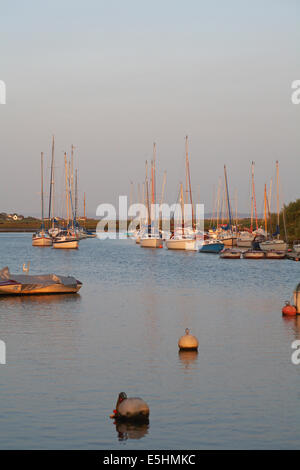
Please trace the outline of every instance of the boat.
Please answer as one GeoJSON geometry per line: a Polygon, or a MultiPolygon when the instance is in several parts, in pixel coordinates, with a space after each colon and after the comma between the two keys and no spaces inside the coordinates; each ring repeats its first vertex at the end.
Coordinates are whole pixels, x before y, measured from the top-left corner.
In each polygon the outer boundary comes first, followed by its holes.
{"type": "Polygon", "coordinates": [[[163,248],[163,242],[162,238],[153,236],[150,234],[148,237],[146,233],[140,240],[140,246],[146,248],[163,248]]]}
{"type": "MultiPolygon", "coordinates": [[[[279,238],[280,234],[279,225],[280,220],[279,207],[279,170],[278,161],[276,161],[277,188],[277,222],[276,231],[272,237],[260,243],[260,249],[266,252],[272,251],[273,252],[287,252],[288,248],[288,244],[286,241],[279,238]]],[[[268,200],[266,193],[266,184],[265,187],[265,231],[267,234],[267,209],[269,214],[269,218],[271,218],[270,210],[268,200]]]]}
{"type": "Polygon", "coordinates": [[[59,294],[76,293],[80,290],[82,283],[71,276],[64,276],[53,274],[32,275],[26,274],[11,274],[7,266],[0,271],[0,295],[22,295],[45,294],[59,294]]]}
{"type": "Polygon", "coordinates": [[[64,157],[65,161],[65,179],[66,201],[67,218],[66,221],[67,225],[67,229],[60,232],[53,240],[53,249],[78,249],[79,239],[78,234],[76,234],[76,226],[75,214],[72,214],[73,210],[72,209],[73,206],[72,201],[72,185],[70,181],[70,172],[68,171],[67,156],[65,151],[64,157]],[[70,223],[70,215],[72,215],[72,220],[70,223]]]}
{"type": "Polygon", "coordinates": [[[284,259],[286,256],[286,250],[282,251],[269,250],[271,251],[265,251],[265,258],[268,259],[284,259]]]}
{"type": "Polygon", "coordinates": [[[183,194],[183,186],[181,182],[180,187],[180,193],[181,215],[181,227],[177,227],[171,235],[170,239],[166,241],[166,247],[171,250],[177,250],[198,251],[197,245],[196,234],[196,230],[194,224],[194,213],[192,196],[191,181],[189,165],[188,148],[188,136],[186,136],[186,142],[185,146],[186,156],[185,166],[186,170],[186,204],[190,199],[190,203],[192,211],[191,217],[192,221],[192,228],[185,227],[185,204],[183,194]]]}
{"type": "Polygon", "coordinates": [[[295,240],[293,243],[293,252],[297,254],[300,254],[300,240],[295,240]]]}
{"type": "Polygon", "coordinates": [[[43,152],[41,152],[41,229],[37,233],[33,234],[32,239],[32,246],[37,246],[41,247],[50,246],[52,245],[52,241],[51,237],[47,234],[45,230],[44,219],[44,207],[43,186],[43,152]]]}
{"type": "Polygon", "coordinates": [[[272,240],[267,240],[260,243],[259,245],[262,251],[268,252],[271,251],[277,251],[286,252],[288,248],[288,244],[283,240],[278,239],[274,239],[272,240]]]}
{"type": "Polygon", "coordinates": [[[221,241],[217,240],[204,240],[202,245],[199,250],[200,253],[215,253],[217,254],[224,249],[224,245],[221,241]]]}
{"type": "Polygon", "coordinates": [[[32,235],[32,246],[43,246],[41,247],[48,246],[52,246],[52,238],[51,238],[42,230],[40,230],[40,231],[32,235]]]}
{"type": "Polygon", "coordinates": [[[243,258],[248,259],[264,259],[265,257],[265,253],[263,251],[255,250],[248,250],[243,253],[243,258]]]}
{"type": "Polygon", "coordinates": [[[156,145],[154,142],[153,147],[153,159],[151,162],[151,204],[150,206],[149,190],[149,186],[147,166],[147,161],[146,164],[146,172],[145,185],[146,189],[147,209],[147,220],[148,224],[146,232],[140,237],[140,246],[144,248],[162,248],[163,244],[161,236],[156,225],[156,215],[154,211],[156,202],[156,145]]]}
{"type": "Polygon", "coordinates": [[[254,236],[252,233],[245,231],[241,231],[243,232],[240,232],[238,237],[237,240],[237,246],[241,248],[251,248],[253,240],[254,240],[254,236]]]}
{"type": "Polygon", "coordinates": [[[56,249],[77,249],[79,244],[77,237],[73,235],[70,231],[66,231],[64,232],[60,232],[53,240],[53,248],[56,249]]]}
{"type": "Polygon", "coordinates": [[[241,257],[241,252],[233,249],[226,248],[220,252],[220,258],[227,259],[240,259],[241,257]]]}

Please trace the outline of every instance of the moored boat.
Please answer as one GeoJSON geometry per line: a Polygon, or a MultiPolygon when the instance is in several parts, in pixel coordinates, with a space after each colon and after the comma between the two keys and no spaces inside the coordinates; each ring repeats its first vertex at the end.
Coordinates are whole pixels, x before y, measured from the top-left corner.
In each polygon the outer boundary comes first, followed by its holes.
{"type": "Polygon", "coordinates": [[[149,236],[145,236],[140,239],[140,246],[146,248],[163,248],[163,243],[162,239],[158,236],[159,237],[149,236]]]}
{"type": "Polygon", "coordinates": [[[239,251],[227,248],[226,248],[220,252],[220,258],[227,259],[240,259],[241,257],[241,252],[239,251]]]}
{"type": "Polygon", "coordinates": [[[35,234],[33,234],[32,239],[32,246],[51,246],[52,244],[52,240],[49,236],[48,237],[44,231],[40,231],[35,234]]]}
{"type": "Polygon", "coordinates": [[[255,250],[248,250],[243,253],[243,258],[248,259],[264,259],[265,257],[265,253],[263,251],[255,250]]]}
{"type": "Polygon", "coordinates": [[[199,250],[200,253],[213,253],[217,254],[224,249],[224,245],[221,241],[215,240],[204,240],[199,250]]]}
{"type": "Polygon", "coordinates": [[[56,294],[77,293],[83,284],[71,276],[62,276],[54,274],[37,275],[21,274],[11,274],[7,266],[0,271],[0,295],[21,295],[44,294],[56,294]]]}
{"type": "Polygon", "coordinates": [[[272,250],[265,252],[265,258],[268,259],[284,259],[286,256],[286,251],[275,251],[272,250]]]}
{"type": "Polygon", "coordinates": [[[259,244],[261,250],[266,252],[271,251],[277,251],[286,252],[288,248],[288,244],[283,240],[278,239],[274,239],[272,240],[268,240],[264,241],[259,244]]]}

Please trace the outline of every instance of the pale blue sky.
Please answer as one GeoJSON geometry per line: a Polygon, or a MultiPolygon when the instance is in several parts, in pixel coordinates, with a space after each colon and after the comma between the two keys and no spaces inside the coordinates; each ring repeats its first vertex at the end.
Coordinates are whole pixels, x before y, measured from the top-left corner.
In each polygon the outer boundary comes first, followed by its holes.
{"type": "Polygon", "coordinates": [[[130,180],[140,183],[144,177],[144,161],[151,158],[153,140],[157,142],[159,178],[159,188],[163,171],[167,169],[167,198],[172,203],[177,195],[179,181],[183,180],[184,136],[190,135],[190,163],[195,197],[200,190],[201,201],[211,211],[213,184],[216,188],[225,162],[228,168],[231,196],[237,188],[239,209],[244,212],[250,208],[249,193],[250,161],[255,159],[258,207],[262,208],[263,185],[274,175],[275,160],[279,159],[285,201],[299,197],[300,155],[300,106],[291,105],[291,81],[300,78],[300,2],[296,0],[206,0],[162,0],[56,1],[0,1],[0,78],[7,84],[7,105],[0,105],[1,145],[0,210],[39,214],[40,152],[44,151],[49,160],[51,135],[56,135],[57,185],[61,185],[63,151],[68,151],[72,142],[77,148],[77,157],[80,174],[80,189],[87,192],[88,213],[93,215],[99,202],[114,202],[119,194],[129,193],[130,180]]]}

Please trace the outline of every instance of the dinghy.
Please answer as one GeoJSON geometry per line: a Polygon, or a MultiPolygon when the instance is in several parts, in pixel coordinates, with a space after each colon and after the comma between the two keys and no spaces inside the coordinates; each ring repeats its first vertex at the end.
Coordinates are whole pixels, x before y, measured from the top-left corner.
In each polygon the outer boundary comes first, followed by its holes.
{"type": "Polygon", "coordinates": [[[7,266],[0,271],[0,295],[21,295],[44,294],[77,293],[83,284],[71,276],[64,276],[53,274],[38,275],[20,274],[11,274],[7,266]]]}

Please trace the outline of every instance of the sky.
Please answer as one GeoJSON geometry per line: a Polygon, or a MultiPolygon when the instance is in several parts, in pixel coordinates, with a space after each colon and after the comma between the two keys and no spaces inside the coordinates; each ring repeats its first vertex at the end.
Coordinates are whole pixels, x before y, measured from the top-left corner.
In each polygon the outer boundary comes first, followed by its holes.
{"type": "Polygon", "coordinates": [[[7,92],[6,105],[0,105],[0,211],[38,215],[40,210],[40,151],[45,152],[45,199],[47,204],[52,135],[55,135],[57,205],[63,196],[63,153],[75,145],[75,163],[79,170],[79,198],[86,192],[88,214],[94,217],[98,203],[116,203],[119,195],[129,194],[131,180],[137,196],[137,184],[144,180],[146,159],[151,160],[153,141],[157,144],[157,192],[161,191],[163,171],[167,171],[166,200],[171,203],[176,202],[180,181],[184,182],[185,135],[189,135],[189,155],[194,200],[205,204],[206,211],[211,211],[219,177],[223,177],[223,165],[227,166],[231,200],[236,199],[239,212],[250,212],[250,163],[255,160],[255,178],[258,210],[262,211],[264,186],[275,174],[275,160],[279,160],[282,202],[299,198],[300,154],[300,107],[291,103],[291,83],[300,77],[300,0],[181,0],[98,0],[0,1],[0,79],[6,83],[7,92]]]}

